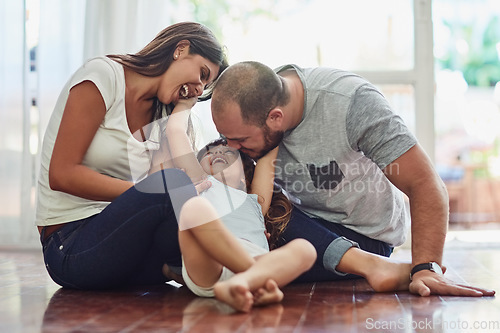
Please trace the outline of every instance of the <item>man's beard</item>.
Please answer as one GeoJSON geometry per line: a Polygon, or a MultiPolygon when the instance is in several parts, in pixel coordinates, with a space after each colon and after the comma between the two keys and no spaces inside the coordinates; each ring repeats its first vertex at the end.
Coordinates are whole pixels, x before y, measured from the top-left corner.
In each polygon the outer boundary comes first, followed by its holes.
{"type": "Polygon", "coordinates": [[[264,146],[257,154],[257,158],[260,158],[267,154],[267,153],[275,148],[280,144],[283,139],[284,135],[284,131],[276,131],[272,132],[266,123],[263,128],[264,140],[264,146]]]}

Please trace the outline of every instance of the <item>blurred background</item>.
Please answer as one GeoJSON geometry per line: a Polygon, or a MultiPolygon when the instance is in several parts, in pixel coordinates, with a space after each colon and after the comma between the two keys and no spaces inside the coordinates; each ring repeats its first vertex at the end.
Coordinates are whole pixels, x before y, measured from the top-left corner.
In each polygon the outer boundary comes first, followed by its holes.
{"type": "MultiPolygon", "coordinates": [[[[166,26],[179,21],[197,21],[208,26],[226,47],[230,63],[246,60],[258,60],[272,67],[287,63],[294,63],[300,66],[327,66],[351,70],[364,76],[378,86],[417,137],[435,164],[448,188],[450,196],[450,230],[499,230],[500,204],[500,0],[490,0],[191,0],[0,0],[0,246],[30,248],[39,246],[38,235],[34,226],[35,193],[41,142],[45,128],[60,90],[69,77],[87,58],[112,53],[136,53],[166,26]]],[[[209,115],[209,103],[200,103],[195,107],[199,126],[204,130],[200,144],[216,135],[209,115]]]]}

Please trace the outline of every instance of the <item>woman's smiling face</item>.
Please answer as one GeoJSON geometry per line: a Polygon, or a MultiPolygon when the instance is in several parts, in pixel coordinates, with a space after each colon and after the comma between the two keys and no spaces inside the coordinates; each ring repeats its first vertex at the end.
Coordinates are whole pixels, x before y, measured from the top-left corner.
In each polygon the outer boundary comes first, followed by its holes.
{"type": "Polygon", "coordinates": [[[171,103],[176,104],[179,100],[201,96],[206,86],[214,81],[218,74],[219,70],[218,66],[202,56],[195,54],[189,54],[189,45],[182,48],[178,48],[175,54],[175,58],[168,70],[164,74],[158,92],[158,97],[162,103],[167,104],[171,103]]]}

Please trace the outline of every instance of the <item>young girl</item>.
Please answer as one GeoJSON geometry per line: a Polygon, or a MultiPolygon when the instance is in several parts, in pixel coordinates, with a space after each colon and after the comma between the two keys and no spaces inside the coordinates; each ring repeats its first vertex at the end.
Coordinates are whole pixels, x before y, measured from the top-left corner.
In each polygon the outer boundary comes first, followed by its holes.
{"type": "Polygon", "coordinates": [[[315,249],[310,243],[302,239],[297,239],[278,249],[269,252],[264,221],[264,216],[268,213],[273,195],[274,161],[278,153],[276,149],[260,159],[253,170],[253,164],[250,158],[227,146],[222,140],[207,146],[201,154],[199,164],[195,157],[185,133],[189,112],[176,107],[166,125],[166,134],[169,151],[174,165],[184,170],[195,182],[205,178],[211,183],[211,187],[200,195],[187,201],[181,209],[179,219],[179,243],[183,259],[183,279],[188,288],[198,296],[215,297],[240,311],[248,312],[253,305],[261,305],[281,301],[283,294],[279,288],[293,280],[311,267],[316,258],[315,249]]]}

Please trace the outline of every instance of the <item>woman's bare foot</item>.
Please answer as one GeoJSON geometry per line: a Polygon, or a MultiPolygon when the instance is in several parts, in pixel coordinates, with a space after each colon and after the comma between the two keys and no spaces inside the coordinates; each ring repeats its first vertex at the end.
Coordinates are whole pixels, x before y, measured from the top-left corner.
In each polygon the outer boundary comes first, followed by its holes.
{"type": "Polygon", "coordinates": [[[183,279],[182,276],[173,272],[169,269],[168,265],[164,264],[162,268],[162,272],[164,276],[180,284],[185,284],[183,279]]]}
{"type": "Polygon", "coordinates": [[[263,305],[280,302],[284,297],[283,293],[279,288],[277,284],[274,280],[270,279],[265,282],[264,287],[258,289],[254,294],[254,305],[263,305]]]}
{"type": "Polygon", "coordinates": [[[234,276],[227,281],[218,282],[214,285],[214,289],[215,297],[219,300],[230,305],[238,311],[247,312],[251,310],[254,300],[253,296],[249,289],[248,284],[244,279],[241,279],[236,276],[234,276]]]}
{"type": "Polygon", "coordinates": [[[407,290],[409,289],[410,279],[411,264],[404,262],[398,262],[388,258],[380,256],[376,267],[369,273],[365,277],[372,288],[377,292],[400,291],[407,290]]]}

